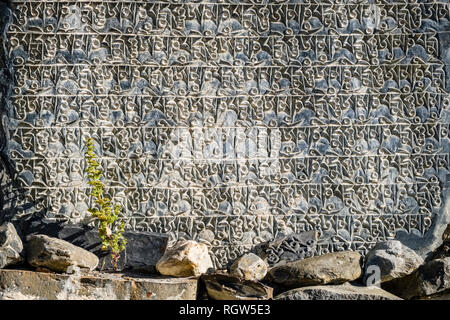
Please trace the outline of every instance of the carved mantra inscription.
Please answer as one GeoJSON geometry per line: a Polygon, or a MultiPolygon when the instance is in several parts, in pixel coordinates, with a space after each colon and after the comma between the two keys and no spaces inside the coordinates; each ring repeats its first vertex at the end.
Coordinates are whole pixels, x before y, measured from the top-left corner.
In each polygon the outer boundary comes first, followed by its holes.
{"type": "Polygon", "coordinates": [[[449,32],[449,4],[442,2],[409,3],[384,1],[341,1],[337,4],[308,1],[45,1],[34,1],[15,1],[6,34],[7,55],[13,76],[8,115],[5,120],[8,137],[7,153],[27,190],[24,202],[35,202],[35,210],[45,210],[48,218],[75,223],[85,220],[89,189],[83,176],[83,141],[88,136],[95,138],[110,187],[107,192],[125,207],[123,218],[130,229],[170,233],[172,240],[188,238],[210,243],[216,265],[223,265],[257,244],[291,232],[318,230],[317,254],[347,249],[364,252],[376,242],[393,237],[400,229],[423,237],[442,205],[442,191],[449,168],[449,94],[446,90],[446,67],[443,56],[442,37],[449,32]]]}

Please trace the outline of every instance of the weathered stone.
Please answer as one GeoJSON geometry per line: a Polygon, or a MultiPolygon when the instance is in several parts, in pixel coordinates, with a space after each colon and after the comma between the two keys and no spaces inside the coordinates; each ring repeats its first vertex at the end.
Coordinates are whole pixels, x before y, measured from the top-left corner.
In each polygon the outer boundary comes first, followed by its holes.
{"type": "Polygon", "coordinates": [[[264,300],[273,298],[273,289],[259,282],[246,280],[242,278],[223,274],[207,274],[201,276],[201,278],[205,284],[208,295],[211,299],[218,300],[264,300]]]}
{"type": "Polygon", "coordinates": [[[444,258],[446,257],[450,257],[450,223],[447,227],[447,228],[442,237],[443,242],[441,246],[440,246],[435,250],[427,257],[427,261],[444,258]]]}
{"type": "Polygon", "coordinates": [[[252,253],[248,253],[239,258],[234,262],[230,268],[230,273],[235,276],[240,277],[246,280],[258,281],[263,279],[267,273],[268,269],[266,264],[261,258],[256,255],[252,253]]]}
{"type": "Polygon", "coordinates": [[[417,253],[404,245],[400,241],[394,240],[389,240],[384,242],[378,243],[370,250],[366,256],[364,282],[372,274],[367,272],[370,267],[377,266],[380,271],[380,281],[383,282],[408,275],[415,271],[424,261],[417,253]]]}
{"type": "Polygon", "coordinates": [[[5,270],[0,270],[0,300],[123,300],[196,300],[198,280],[183,278],[145,277],[138,277],[132,274],[108,274],[95,272],[91,275],[72,275],[38,272],[22,270],[5,270]]]}
{"type": "Polygon", "coordinates": [[[75,265],[81,268],[92,270],[97,267],[99,260],[95,254],[76,246],[66,241],[60,239],[49,237],[45,235],[34,235],[29,238],[26,249],[28,262],[33,266],[38,267],[43,267],[60,272],[65,272],[69,266],[75,265]]]}
{"type": "Polygon", "coordinates": [[[305,286],[325,284],[338,284],[358,279],[362,273],[360,264],[361,256],[359,253],[351,251],[345,251],[343,252],[336,252],[287,263],[283,265],[276,266],[269,270],[267,280],[284,286],[288,288],[295,288],[305,286]]]}
{"type": "Polygon", "coordinates": [[[450,257],[430,261],[419,267],[416,271],[409,275],[401,278],[398,278],[388,282],[382,283],[382,288],[405,299],[410,299],[432,297],[450,293],[450,257]]]}
{"type": "Polygon", "coordinates": [[[277,239],[259,244],[254,249],[255,254],[262,258],[269,266],[273,266],[287,262],[294,261],[310,257],[312,257],[315,253],[318,236],[318,232],[314,230],[310,231],[291,234],[277,238],[277,239]]]}
{"type": "Polygon", "coordinates": [[[213,268],[212,261],[209,254],[207,245],[191,240],[180,241],[171,248],[167,250],[161,259],[157,262],[156,267],[161,274],[179,277],[196,276],[196,277],[208,271],[208,269],[213,268]]]}
{"type": "Polygon", "coordinates": [[[128,231],[123,233],[127,241],[125,252],[126,261],[125,264],[125,269],[129,269],[139,271],[152,272],[156,272],[156,264],[163,256],[167,248],[169,239],[169,235],[157,233],[138,231],[128,231]]]}
{"type": "Polygon", "coordinates": [[[0,269],[9,266],[17,264],[22,262],[23,260],[22,254],[23,250],[23,245],[21,240],[15,229],[13,224],[9,223],[6,223],[0,226],[0,269]]]}
{"type": "Polygon", "coordinates": [[[355,285],[349,283],[345,283],[340,285],[330,285],[312,286],[293,289],[285,292],[275,297],[274,300],[400,300],[402,299],[384,290],[374,286],[370,287],[355,285]]]}
{"type": "MultiPolygon", "coordinates": [[[[141,231],[125,231],[123,234],[127,241],[127,245],[118,262],[117,270],[131,270],[147,272],[152,273],[156,272],[156,262],[163,256],[168,244],[169,236],[165,234],[141,231]]],[[[35,234],[39,233],[67,241],[93,253],[99,257],[98,270],[116,270],[113,266],[111,258],[110,252],[101,250],[102,245],[96,228],[84,225],[63,225],[59,223],[33,221],[28,228],[29,234],[35,234]]]]}

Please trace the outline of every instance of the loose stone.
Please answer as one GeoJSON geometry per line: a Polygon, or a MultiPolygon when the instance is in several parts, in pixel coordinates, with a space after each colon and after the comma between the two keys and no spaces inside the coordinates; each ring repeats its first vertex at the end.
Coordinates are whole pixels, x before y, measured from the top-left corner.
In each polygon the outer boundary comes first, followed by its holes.
{"type": "Polygon", "coordinates": [[[14,225],[11,223],[6,223],[0,226],[0,269],[9,266],[18,264],[22,262],[23,260],[22,254],[23,250],[23,245],[21,240],[15,229],[14,225]]]}
{"type": "Polygon", "coordinates": [[[263,279],[267,273],[268,268],[265,262],[261,258],[256,255],[252,253],[248,253],[239,258],[234,262],[230,268],[230,273],[235,276],[240,277],[246,280],[250,280],[257,281],[263,279]]]}
{"type": "Polygon", "coordinates": [[[99,260],[97,256],[90,252],[74,245],[66,241],[60,239],[49,237],[45,235],[34,235],[29,237],[27,245],[27,260],[32,266],[39,267],[44,267],[59,272],[66,272],[68,267],[73,266],[78,266],[79,268],[92,270],[97,267],[99,260]]]}
{"type": "Polygon", "coordinates": [[[364,281],[365,283],[372,273],[367,270],[372,270],[374,266],[379,268],[380,280],[382,282],[388,281],[396,278],[400,278],[410,274],[416,270],[425,261],[417,253],[404,245],[400,241],[394,240],[389,240],[375,245],[368,253],[366,256],[364,281]]]}
{"type": "Polygon", "coordinates": [[[179,243],[166,251],[162,258],[157,262],[156,267],[160,274],[178,277],[186,277],[193,276],[197,277],[213,268],[213,264],[209,254],[207,245],[191,240],[177,242],[179,243]]]}
{"type": "Polygon", "coordinates": [[[294,261],[314,256],[318,236],[318,232],[314,230],[300,233],[294,233],[271,240],[257,245],[254,250],[256,255],[260,257],[271,267],[287,262],[294,261]]]}
{"type": "Polygon", "coordinates": [[[208,295],[211,299],[218,300],[261,300],[272,299],[273,295],[273,289],[270,287],[256,281],[245,280],[241,278],[223,274],[208,274],[201,277],[201,278],[205,284],[208,295]]]}
{"type": "Polygon", "coordinates": [[[421,266],[414,272],[410,275],[381,284],[384,289],[405,299],[417,299],[430,298],[450,293],[450,257],[430,261],[421,266]]]}
{"type": "Polygon", "coordinates": [[[362,273],[360,264],[361,256],[359,253],[351,251],[345,251],[343,252],[336,252],[287,263],[283,265],[277,266],[269,270],[267,280],[284,286],[290,288],[295,288],[305,286],[327,284],[338,284],[358,279],[362,273]]]}

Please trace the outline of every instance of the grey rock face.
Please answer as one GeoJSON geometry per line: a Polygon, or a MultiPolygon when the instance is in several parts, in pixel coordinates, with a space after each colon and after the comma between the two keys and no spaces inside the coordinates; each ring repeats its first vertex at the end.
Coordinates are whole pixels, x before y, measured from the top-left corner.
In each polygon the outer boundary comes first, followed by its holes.
{"type": "MultiPolygon", "coordinates": [[[[410,274],[416,270],[424,261],[417,253],[404,245],[400,241],[394,240],[390,240],[388,241],[376,244],[368,253],[366,256],[365,269],[366,271],[372,266],[377,266],[380,270],[380,278],[381,282],[388,281],[397,278],[403,277],[410,274]]],[[[366,272],[364,278],[365,281],[370,274],[366,272]]]]}
{"type": "Polygon", "coordinates": [[[207,245],[191,240],[181,241],[176,244],[172,248],[168,249],[161,259],[157,262],[156,267],[159,272],[164,275],[179,277],[199,276],[204,273],[206,273],[209,269],[213,268],[213,264],[209,254],[207,245]]]}
{"type": "Polygon", "coordinates": [[[277,266],[270,269],[267,277],[269,281],[282,285],[289,288],[295,288],[305,286],[325,284],[338,284],[358,279],[362,273],[360,264],[361,256],[359,253],[350,251],[332,253],[287,263],[284,265],[277,266]]]}
{"type": "Polygon", "coordinates": [[[293,289],[285,292],[275,297],[274,300],[400,300],[402,299],[384,290],[373,286],[369,287],[353,285],[349,283],[339,285],[313,286],[293,289]]]}
{"type": "Polygon", "coordinates": [[[6,223],[0,226],[0,268],[3,268],[7,266],[14,265],[22,262],[23,260],[22,254],[23,250],[23,245],[21,240],[16,231],[13,224],[10,223],[6,223]]]}
{"type": "Polygon", "coordinates": [[[27,260],[32,266],[39,267],[44,267],[57,272],[66,272],[67,268],[71,266],[77,266],[84,269],[94,270],[100,261],[96,255],[79,247],[75,246],[68,242],[60,239],[49,237],[45,235],[34,235],[29,238],[27,245],[27,260]]]}
{"type": "Polygon", "coordinates": [[[266,264],[261,258],[256,255],[252,253],[248,253],[239,258],[234,262],[230,268],[230,273],[235,276],[240,277],[246,280],[250,280],[257,281],[263,279],[267,273],[268,269],[266,264]]]}
{"type": "Polygon", "coordinates": [[[228,275],[220,274],[208,274],[206,275],[202,275],[201,279],[205,284],[208,295],[211,299],[218,300],[261,300],[272,299],[273,295],[273,289],[270,287],[256,281],[250,281],[240,278],[228,275]]]}
{"type": "Polygon", "coordinates": [[[294,261],[314,256],[318,236],[318,232],[314,230],[305,232],[291,234],[266,242],[262,243],[256,246],[254,250],[255,254],[262,258],[270,267],[290,261],[294,261]]]}
{"type": "Polygon", "coordinates": [[[123,234],[127,241],[127,245],[125,251],[126,262],[125,263],[125,269],[149,272],[156,272],[156,264],[163,256],[167,248],[169,236],[164,234],[138,231],[128,231],[123,234]]]}
{"type": "Polygon", "coordinates": [[[437,295],[441,295],[450,292],[450,257],[446,257],[446,258],[434,260],[428,262],[421,266],[414,272],[408,276],[390,281],[381,285],[386,290],[395,294],[405,299],[422,298],[432,297],[437,295]]]}

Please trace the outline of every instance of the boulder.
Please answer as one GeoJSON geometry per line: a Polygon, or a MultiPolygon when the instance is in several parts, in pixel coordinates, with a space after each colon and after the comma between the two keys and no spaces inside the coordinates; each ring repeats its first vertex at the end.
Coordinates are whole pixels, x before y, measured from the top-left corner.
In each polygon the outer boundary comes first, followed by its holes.
{"type": "Polygon", "coordinates": [[[258,244],[254,249],[254,253],[260,257],[271,267],[287,262],[294,261],[314,256],[318,237],[318,232],[314,230],[300,233],[295,233],[279,237],[273,240],[258,244]]]}
{"type": "Polygon", "coordinates": [[[296,288],[306,286],[326,284],[338,284],[358,279],[362,273],[360,264],[361,256],[359,253],[351,251],[345,251],[341,252],[336,252],[287,263],[283,265],[276,266],[269,270],[267,280],[288,288],[296,288]]]}
{"type": "Polygon", "coordinates": [[[273,289],[270,287],[256,281],[251,281],[241,278],[223,274],[208,274],[200,276],[205,285],[209,298],[216,300],[265,300],[273,298],[273,289]]]}
{"type": "Polygon", "coordinates": [[[429,298],[450,293],[450,257],[430,261],[419,267],[416,271],[409,275],[404,277],[395,279],[391,281],[382,284],[382,288],[405,299],[418,299],[429,298]]]}
{"type": "Polygon", "coordinates": [[[22,254],[23,250],[23,245],[21,240],[15,229],[14,225],[10,223],[6,223],[0,226],[0,269],[4,267],[21,263],[23,260],[22,254]]]}
{"type": "Polygon", "coordinates": [[[345,283],[340,285],[330,285],[312,286],[293,289],[276,296],[274,300],[402,300],[402,299],[386,291],[375,286],[368,287],[359,285],[354,285],[349,283],[345,283]]]}
{"type": "Polygon", "coordinates": [[[246,280],[257,281],[263,279],[267,273],[268,269],[266,264],[261,258],[256,255],[252,253],[249,253],[242,256],[235,261],[230,268],[230,273],[235,276],[240,277],[246,280]]]}
{"type": "Polygon", "coordinates": [[[163,275],[168,275],[178,277],[186,277],[193,276],[197,277],[206,272],[213,267],[213,263],[209,254],[207,245],[191,240],[187,240],[183,241],[180,241],[171,248],[167,250],[161,259],[157,262],[156,267],[158,271],[163,275]]]}
{"type": "Polygon", "coordinates": [[[389,281],[396,278],[400,278],[410,274],[416,270],[424,261],[418,254],[411,249],[407,247],[397,240],[390,240],[378,243],[370,250],[366,256],[364,282],[364,284],[370,275],[367,271],[371,266],[375,266],[379,267],[380,273],[380,281],[382,282],[389,281]]]}
{"type": "Polygon", "coordinates": [[[31,266],[48,268],[48,269],[59,272],[66,272],[67,268],[71,266],[77,266],[82,269],[87,269],[92,270],[96,268],[99,262],[98,258],[95,254],[76,246],[66,241],[60,239],[49,237],[45,235],[34,235],[29,237],[26,250],[27,250],[27,259],[31,266]]]}
{"type": "MultiPolygon", "coordinates": [[[[127,241],[126,247],[119,258],[117,270],[131,270],[140,271],[148,273],[156,273],[156,263],[163,255],[167,248],[169,236],[165,234],[142,231],[125,231],[123,235],[127,241]]],[[[91,252],[99,257],[99,262],[98,269],[106,271],[114,269],[112,262],[110,250],[105,251],[101,250],[102,244],[96,228],[84,225],[64,225],[60,223],[34,221],[28,229],[31,234],[45,234],[49,236],[64,240],[91,252]]]]}

